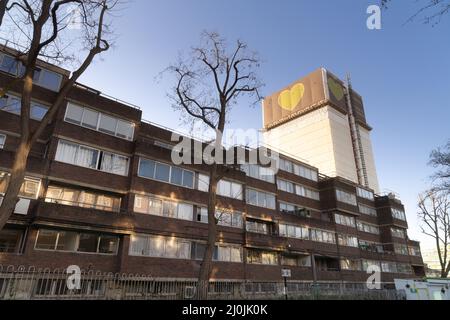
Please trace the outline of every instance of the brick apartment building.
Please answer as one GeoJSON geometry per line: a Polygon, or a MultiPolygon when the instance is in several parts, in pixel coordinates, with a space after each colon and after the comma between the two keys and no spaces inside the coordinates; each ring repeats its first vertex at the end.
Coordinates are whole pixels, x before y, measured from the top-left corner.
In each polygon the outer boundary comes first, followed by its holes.
{"type": "MultiPolygon", "coordinates": [[[[49,125],[34,147],[28,163],[27,172],[15,213],[0,234],[0,265],[31,266],[38,268],[66,268],[70,265],[78,265],[84,269],[118,273],[148,274],[158,278],[193,279],[197,277],[207,236],[207,229],[208,165],[192,165],[174,166],[171,160],[171,131],[143,120],[139,109],[104,95],[93,89],[78,84],[68,96],[66,102],[58,111],[57,120],[49,125]]],[[[276,175],[268,175],[265,168],[253,165],[230,168],[219,184],[218,209],[220,213],[219,240],[214,257],[213,278],[227,280],[280,281],[282,269],[291,269],[293,281],[344,282],[366,282],[368,265],[376,264],[382,269],[382,282],[392,282],[394,278],[411,278],[424,276],[424,267],[418,243],[409,239],[403,204],[396,197],[375,195],[372,190],[340,177],[331,178],[320,174],[316,168],[281,154],[280,169],[276,175]]],[[[0,194],[4,192],[19,136],[20,88],[18,83],[0,102],[0,194]]],[[[35,125],[42,118],[60,86],[68,76],[68,71],[41,62],[36,72],[31,116],[35,125]]],[[[21,69],[8,47],[0,52],[0,88],[15,78],[21,69]]]]}

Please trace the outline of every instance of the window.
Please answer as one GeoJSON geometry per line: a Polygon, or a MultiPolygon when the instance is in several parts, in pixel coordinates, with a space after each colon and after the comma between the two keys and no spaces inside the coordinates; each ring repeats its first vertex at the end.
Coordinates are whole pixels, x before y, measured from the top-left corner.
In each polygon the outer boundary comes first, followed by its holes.
{"type": "Polygon", "coordinates": [[[359,221],[357,221],[357,228],[359,231],[374,234],[380,234],[380,232],[379,227],[359,221]]]}
{"type": "Polygon", "coordinates": [[[252,264],[276,265],[278,265],[278,256],[276,252],[264,251],[251,249],[247,249],[247,263],[252,264]]]}
{"type": "MultiPolygon", "coordinates": [[[[61,85],[62,79],[62,75],[46,69],[42,68],[36,68],[33,75],[33,80],[34,84],[38,85],[53,91],[59,91],[61,85]]],[[[24,67],[15,57],[2,53],[0,55],[0,70],[6,72],[15,76],[22,76],[24,69],[24,67]]]]}
{"type": "Polygon", "coordinates": [[[296,194],[303,197],[309,198],[315,200],[320,200],[320,197],[319,192],[309,188],[303,186],[297,185],[296,186],[296,194]]]}
{"type": "Polygon", "coordinates": [[[295,185],[291,182],[284,180],[281,179],[277,179],[277,186],[279,190],[290,193],[294,193],[295,187],[295,185]]]}
{"type": "Polygon", "coordinates": [[[360,213],[365,214],[371,216],[377,216],[377,213],[375,208],[360,204],[358,204],[359,209],[360,213]]]}
{"type": "Polygon", "coordinates": [[[191,241],[179,238],[158,236],[140,235],[131,235],[131,241],[129,250],[129,254],[134,256],[160,257],[165,258],[190,259],[191,255],[191,241]]]}
{"type": "Polygon", "coordinates": [[[0,134],[0,149],[3,149],[5,145],[6,137],[6,135],[2,134],[0,134]]]}
{"type": "Polygon", "coordinates": [[[283,202],[280,201],[279,204],[279,210],[284,213],[298,215],[296,216],[305,217],[310,217],[311,215],[310,211],[308,209],[299,207],[295,205],[290,204],[283,202]]]}
{"type": "Polygon", "coordinates": [[[129,158],[124,156],[119,155],[107,152],[103,152],[101,160],[101,164],[100,169],[102,171],[125,176],[127,175],[129,158]]]}
{"type": "Polygon", "coordinates": [[[76,232],[57,230],[39,229],[35,245],[35,249],[40,250],[62,251],[67,252],[92,253],[106,254],[113,255],[117,254],[119,239],[117,236],[112,236],[92,233],[76,232]]]}
{"type": "MultiPolygon", "coordinates": [[[[243,228],[243,220],[241,212],[236,212],[218,208],[216,208],[215,216],[218,220],[218,225],[239,228],[243,228]]],[[[202,207],[201,209],[199,206],[197,216],[197,221],[207,223],[208,219],[207,208],[202,207]]]]}
{"type": "MultiPolygon", "coordinates": [[[[220,244],[215,246],[215,250],[213,254],[213,261],[228,262],[242,262],[242,247],[234,245],[220,244]]],[[[191,258],[194,260],[202,260],[206,249],[206,244],[199,242],[191,242],[191,258]]]]}
{"type": "MultiPolygon", "coordinates": [[[[25,177],[22,185],[19,192],[19,197],[23,198],[32,199],[37,199],[39,195],[41,181],[42,180],[30,177],[25,177]]],[[[2,194],[4,194],[6,190],[9,183],[10,175],[9,173],[3,172],[0,171],[0,200],[2,194]]],[[[0,202],[1,204],[1,199],[0,202]]]]}
{"type": "Polygon", "coordinates": [[[409,255],[414,256],[419,256],[419,257],[421,256],[421,252],[419,247],[411,246],[409,248],[408,247],[409,255]]]}
{"type": "Polygon", "coordinates": [[[342,190],[340,189],[336,189],[336,195],[337,201],[345,203],[350,205],[357,206],[356,195],[342,190]]]}
{"type": "Polygon", "coordinates": [[[362,269],[363,271],[367,271],[369,268],[374,266],[378,268],[379,269],[381,269],[381,266],[379,261],[363,259],[362,262],[362,269]]]}
{"type": "Polygon", "coordinates": [[[214,255],[214,259],[215,261],[228,262],[242,262],[242,248],[240,247],[220,244],[216,246],[214,255]]]}
{"type": "Polygon", "coordinates": [[[121,197],[108,195],[92,191],[87,191],[70,188],[50,185],[47,190],[45,202],[60,204],[62,205],[75,206],[113,212],[120,212],[121,197]]]}
{"type": "Polygon", "coordinates": [[[246,198],[248,204],[261,207],[275,210],[276,209],[275,200],[275,195],[268,193],[249,188],[247,188],[246,193],[247,191],[246,198]]]}
{"type": "Polygon", "coordinates": [[[311,229],[311,240],[316,242],[320,242],[334,244],[336,243],[335,234],[332,232],[321,230],[315,229],[311,229]]]}
{"type": "Polygon", "coordinates": [[[14,57],[4,54],[5,53],[0,53],[0,70],[6,72],[10,74],[17,75],[18,69],[18,59],[17,61],[14,57]]]}
{"type": "Polygon", "coordinates": [[[98,129],[101,132],[106,133],[111,135],[115,135],[118,119],[104,114],[101,115],[99,126],[98,129]]]}
{"type": "Polygon", "coordinates": [[[189,188],[194,188],[194,172],[174,166],[142,158],[140,158],[139,163],[139,167],[138,174],[140,177],[152,179],[161,181],[189,188]]]}
{"type": "Polygon", "coordinates": [[[397,266],[395,262],[391,262],[383,261],[381,263],[381,271],[387,273],[397,273],[397,266]]]}
{"type": "Polygon", "coordinates": [[[319,192],[310,188],[299,185],[294,184],[294,183],[284,180],[280,179],[277,179],[277,185],[279,190],[290,193],[294,193],[300,196],[316,200],[320,200],[319,192]]]}
{"type": "Polygon", "coordinates": [[[242,184],[225,180],[220,180],[217,185],[217,194],[221,196],[242,200],[243,196],[243,188],[242,184]]]}
{"type": "Polygon", "coordinates": [[[398,228],[391,227],[391,233],[393,237],[395,237],[405,239],[406,237],[406,230],[398,228]]]}
{"type": "Polygon", "coordinates": [[[281,265],[283,266],[302,267],[311,267],[311,260],[310,256],[298,256],[292,255],[294,256],[288,256],[285,255],[281,256],[281,265]]]}
{"type": "Polygon", "coordinates": [[[407,221],[406,220],[405,212],[402,210],[394,208],[391,208],[391,211],[393,218],[398,219],[403,221],[407,221]]]}
{"type": "Polygon", "coordinates": [[[246,221],[246,231],[254,233],[265,234],[269,234],[270,229],[270,225],[268,223],[253,221],[246,221]]]}
{"type": "Polygon", "coordinates": [[[70,142],[63,140],[59,140],[58,146],[55,159],[57,161],[92,169],[103,171],[108,173],[126,176],[128,175],[129,158],[124,156],[119,155],[108,152],[102,151],[89,147],[70,142]]]}
{"type": "Polygon", "coordinates": [[[412,270],[411,265],[407,264],[399,263],[397,263],[397,272],[400,273],[407,274],[411,274],[412,272],[412,270]]]}
{"type": "Polygon", "coordinates": [[[203,174],[199,174],[198,177],[198,189],[199,191],[208,192],[209,190],[209,180],[210,180],[208,175],[203,174]]]}
{"type": "Polygon", "coordinates": [[[134,208],[135,212],[153,215],[162,216],[170,218],[174,218],[191,221],[193,220],[193,205],[191,204],[184,203],[161,199],[149,196],[135,195],[134,208]]]}
{"type": "Polygon", "coordinates": [[[286,159],[280,159],[279,163],[280,169],[281,170],[292,173],[296,174],[298,176],[314,181],[318,182],[318,173],[317,171],[302,165],[294,163],[293,162],[286,159]]]}
{"type": "Polygon", "coordinates": [[[358,187],[356,188],[358,197],[364,198],[370,200],[374,201],[374,196],[373,192],[370,191],[362,188],[360,187],[358,187]]]}
{"type": "Polygon", "coordinates": [[[362,250],[379,253],[383,253],[384,252],[383,245],[377,243],[364,240],[359,239],[361,240],[357,241],[359,242],[359,248],[362,250]]]}
{"type": "Polygon", "coordinates": [[[355,219],[356,218],[348,216],[339,214],[335,214],[335,223],[338,224],[350,227],[356,228],[356,224],[355,219]]]}
{"type": "Polygon", "coordinates": [[[403,255],[409,255],[409,251],[407,246],[403,244],[394,244],[394,250],[396,254],[403,255]]]}
{"type": "Polygon", "coordinates": [[[307,227],[290,225],[284,224],[279,224],[279,236],[293,238],[309,240],[309,231],[307,227]]]}
{"type": "MultiPolygon", "coordinates": [[[[0,110],[12,113],[17,115],[21,115],[21,98],[9,94],[0,98],[0,110]]],[[[30,107],[30,118],[39,121],[41,121],[48,111],[48,107],[34,101],[32,101],[30,107]]]]}
{"type": "Polygon", "coordinates": [[[339,245],[344,246],[353,247],[358,248],[359,244],[358,245],[358,240],[356,237],[347,235],[339,234],[338,235],[338,241],[339,245]]]}
{"type": "Polygon", "coordinates": [[[270,183],[274,183],[275,181],[275,176],[273,171],[271,168],[263,167],[258,165],[252,164],[245,164],[241,166],[242,171],[243,171],[249,176],[253,178],[265,181],[270,183]]]}
{"type": "Polygon", "coordinates": [[[0,253],[16,253],[18,252],[22,237],[23,232],[21,230],[15,229],[3,228],[5,229],[0,230],[0,253]]]}
{"type": "Polygon", "coordinates": [[[20,197],[32,199],[37,199],[39,194],[41,180],[39,179],[35,179],[26,177],[21,187],[19,194],[20,197]]]}
{"type": "Polygon", "coordinates": [[[358,271],[362,270],[362,265],[361,260],[353,259],[341,259],[341,269],[346,270],[358,271]]]}
{"type": "Polygon", "coordinates": [[[58,92],[59,91],[62,80],[62,76],[60,74],[41,68],[37,68],[34,72],[33,79],[34,83],[50,90],[58,92]]]}
{"type": "Polygon", "coordinates": [[[77,105],[73,103],[69,102],[66,110],[65,121],[74,124],[78,125],[107,134],[131,141],[134,135],[134,124],[131,122],[119,119],[91,109],[77,105]]]}

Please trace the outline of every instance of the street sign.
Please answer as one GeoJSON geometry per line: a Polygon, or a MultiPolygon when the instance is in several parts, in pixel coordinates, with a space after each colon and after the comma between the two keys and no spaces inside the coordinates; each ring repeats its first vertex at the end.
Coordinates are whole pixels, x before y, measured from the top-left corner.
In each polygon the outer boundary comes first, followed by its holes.
{"type": "Polygon", "coordinates": [[[290,278],[291,276],[291,270],[289,269],[282,269],[282,277],[285,278],[290,278]]]}

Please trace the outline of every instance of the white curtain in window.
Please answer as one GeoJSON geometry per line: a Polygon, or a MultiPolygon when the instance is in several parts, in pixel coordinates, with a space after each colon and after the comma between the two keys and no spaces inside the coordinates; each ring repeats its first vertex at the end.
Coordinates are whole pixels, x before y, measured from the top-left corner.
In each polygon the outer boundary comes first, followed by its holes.
{"type": "Polygon", "coordinates": [[[97,161],[97,156],[98,152],[95,150],[81,146],[80,146],[77,153],[76,160],[75,164],[85,167],[89,168],[96,169],[97,161]]]}
{"type": "Polygon", "coordinates": [[[74,164],[76,163],[76,158],[78,147],[77,145],[73,144],[63,141],[59,141],[58,145],[55,160],[67,163],[74,164]]]}
{"type": "Polygon", "coordinates": [[[178,218],[190,221],[194,220],[193,219],[193,205],[189,204],[180,203],[179,205],[178,203],[178,218]]]}
{"type": "Polygon", "coordinates": [[[121,175],[125,175],[127,174],[128,162],[128,158],[117,155],[110,153],[104,152],[102,158],[101,170],[107,172],[121,175]]]}

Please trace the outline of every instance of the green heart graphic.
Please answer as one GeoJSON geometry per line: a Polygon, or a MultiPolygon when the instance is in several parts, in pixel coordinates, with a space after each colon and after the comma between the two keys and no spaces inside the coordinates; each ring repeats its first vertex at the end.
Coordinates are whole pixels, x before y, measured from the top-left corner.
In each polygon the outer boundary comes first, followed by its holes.
{"type": "Polygon", "coordinates": [[[328,78],[328,85],[330,90],[334,96],[338,101],[342,100],[344,96],[344,92],[342,86],[332,78],[328,78]]]}

